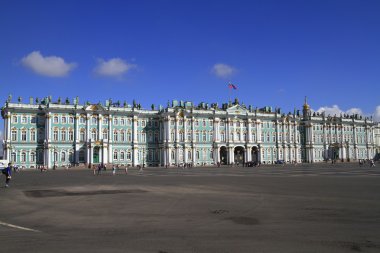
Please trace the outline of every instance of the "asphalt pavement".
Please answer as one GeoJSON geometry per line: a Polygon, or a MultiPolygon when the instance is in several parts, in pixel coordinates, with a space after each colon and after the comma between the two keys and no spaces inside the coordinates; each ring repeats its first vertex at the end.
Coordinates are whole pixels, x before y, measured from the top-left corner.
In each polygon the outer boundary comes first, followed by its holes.
{"type": "MultiPolygon", "coordinates": [[[[10,188],[0,188],[0,252],[148,252],[163,253],[186,252],[324,252],[380,252],[380,164],[373,168],[356,164],[341,163],[337,164],[280,165],[253,167],[241,167],[159,168],[129,169],[127,174],[121,169],[114,176],[111,171],[103,171],[100,176],[87,169],[73,169],[42,172],[36,171],[23,171],[13,174],[10,188]]],[[[2,187],[6,178],[0,176],[2,187]]]]}

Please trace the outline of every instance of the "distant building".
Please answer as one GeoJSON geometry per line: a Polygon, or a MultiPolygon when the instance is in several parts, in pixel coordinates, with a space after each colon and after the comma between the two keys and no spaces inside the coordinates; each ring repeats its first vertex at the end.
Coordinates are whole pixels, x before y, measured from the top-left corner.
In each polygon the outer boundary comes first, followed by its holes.
{"type": "Polygon", "coordinates": [[[375,130],[379,134],[379,125],[374,124],[372,120],[356,115],[339,115],[329,116],[317,113],[312,113],[305,99],[302,114],[299,110],[285,114],[279,109],[274,110],[270,107],[256,108],[242,104],[237,100],[223,105],[202,103],[196,106],[191,102],[178,101],[174,100],[164,108],[142,109],[138,103],[120,105],[108,99],[104,105],[87,103],[80,105],[77,97],[72,104],[69,100],[53,102],[49,97],[34,102],[31,97],[29,104],[22,103],[20,97],[18,103],[13,103],[10,97],[0,111],[4,122],[4,137],[3,146],[4,158],[12,161],[20,166],[28,168],[44,165],[50,167],[82,163],[89,165],[103,163],[155,166],[177,165],[189,163],[195,166],[215,164],[219,162],[223,164],[242,163],[250,161],[271,164],[281,160],[288,162],[321,162],[325,160],[337,159],[343,161],[352,161],[360,159],[372,159],[376,154],[375,130]]]}

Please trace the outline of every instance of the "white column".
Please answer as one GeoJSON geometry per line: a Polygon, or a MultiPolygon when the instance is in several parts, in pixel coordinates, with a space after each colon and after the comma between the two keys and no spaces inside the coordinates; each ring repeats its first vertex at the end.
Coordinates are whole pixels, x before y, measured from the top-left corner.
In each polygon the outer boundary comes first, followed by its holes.
{"type": "Polygon", "coordinates": [[[248,130],[247,128],[248,139],[248,143],[252,143],[252,133],[251,126],[252,122],[251,119],[247,119],[247,126],[248,130]]]}
{"type": "Polygon", "coordinates": [[[138,154],[138,148],[134,147],[133,150],[133,166],[137,166],[139,164],[138,157],[137,152],[138,154]]]}
{"type": "Polygon", "coordinates": [[[103,150],[102,148],[103,152],[103,163],[106,164],[108,163],[108,146],[105,144],[103,144],[103,150]]]}
{"type": "Polygon", "coordinates": [[[103,116],[99,114],[98,121],[98,130],[99,128],[98,133],[98,139],[101,140],[103,139],[102,126],[102,122],[103,116]]]}
{"type": "Polygon", "coordinates": [[[133,116],[133,143],[136,143],[137,141],[137,133],[138,135],[137,130],[137,121],[139,120],[137,116],[133,116]]]}
{"type": "Polygon", "coordinates": [[[262,142],[261,137],[261,130],[262,132],[261,125],[261,121],[259,120],[257,120],[256,125],[256,135],[257,143],[261,143],[262,142]]]}

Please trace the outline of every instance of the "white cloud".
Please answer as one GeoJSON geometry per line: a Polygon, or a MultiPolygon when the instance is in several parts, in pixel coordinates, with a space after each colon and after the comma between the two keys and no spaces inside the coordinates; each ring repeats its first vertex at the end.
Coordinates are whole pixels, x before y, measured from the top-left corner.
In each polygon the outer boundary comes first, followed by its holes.
{"type": "Polygon", "coordinates": [[[374,121],[379,122],[380,122],[380,105],[376,107],[374,114],[374,119],[373,117],[374,121]]]}
{"type": "Polygon", "coordinates": [[[107,61],[103,59],[99,58],[101,59],[98,59],[98,63],[94,70],[95,73],[99,75],[105,76],[116,77],[120,77],[127,72],[136,67],[136,65],[132,64],[129,63],[122,59],[118,58],[113,58],[107,61]]]}
{"type": "Polygon", "coordinates": [[[60,57],[54,56],[48,56],[44,57],[39,51],[34,51],[29,54],[21,59],[21,63],[26,67],[30,69],[36,73],[44,76],[55,77],[61,77],[65,76],[72,70],[76,67],[76,63],[66,63],[64,59],[60,57]]]}
{"type": "Polygon", "coordinates": [[[236,71],[236,69],[231,66],[221,63],[217,63],[219,64],[215,64],[212,68],[212,73],[216,75],[217,77],[224,78],[228,78],[232,76],[236,71]]]}
{"type": "Polygon", "coordinates": [[[342,113],[343,113],[345,112],[341,110],[338,105],[334,105],[331,107],[326,106],[324,107],[320,107],[316,112],[320,113],[325,112],[325,115],[330,115],[332,116],[337,115],[337,116],[341,114],[342,113]]]}
{"type": "Polygon", "coordinates": [[[371,117],[369,116],[373,115],[373,120],[376,122],[380,122],[380,105],[376,107],[374,114],[364,113],[362,109],[358,108],[351,108],[346,111],[341,110],[338,105],[333,105],[332,107],[328,107],[328,106],[321,107],[317,110],[315,111],[320,113],[325,112],[326,115],[334,116],[335,115],[340,116],[340,114],[346,114],[351,115],[356,114],[361,115],[365,117],[371,117]]]}

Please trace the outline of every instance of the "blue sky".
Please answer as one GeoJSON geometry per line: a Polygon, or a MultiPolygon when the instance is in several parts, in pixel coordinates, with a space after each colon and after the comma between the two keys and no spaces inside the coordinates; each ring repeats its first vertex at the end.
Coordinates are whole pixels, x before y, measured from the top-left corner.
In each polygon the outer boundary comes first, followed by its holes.
{"type": "Polygon", "coordinates": [[[114,1],[30,1],[2,0],[0,6],[0,31],[1,35],[0,60],[0,101],[4,101],[11,92],[15,101],[19,95],[27,102],[29,96],[40,97],[52,95],[53,99],[79,96],[82,103],[88,100],[96,103],[110,98],[131,103],[134,98],[148,109],[152,103],[166,105],[167,101],[172,99],[223,103],[228,101],[230,95],[227,86],[229,80],[239,87],[231,96],[256,107],[270,106],[280,107],[286,112],[302,106],[305,94],[313,110],[325,110],[329,112],[361,112],[366,115],[375,115],[380,120],[379,84],[380,80],[380,1],[269,1],[184,1],[114,1]]]}

